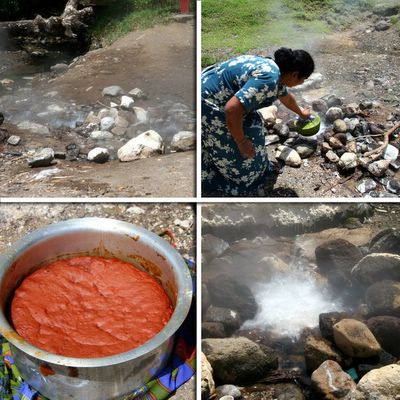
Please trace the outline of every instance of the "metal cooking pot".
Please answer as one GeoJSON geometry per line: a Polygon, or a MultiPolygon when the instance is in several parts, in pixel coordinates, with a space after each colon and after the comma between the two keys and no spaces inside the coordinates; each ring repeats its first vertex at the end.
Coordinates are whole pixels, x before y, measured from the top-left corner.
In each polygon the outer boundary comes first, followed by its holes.
{"type": "Polygon", "coordinates": [[[161,370],[168,360],[172,349],[174,335],[185,319],[189,310],[192,298],[192,281],[187,267],[181,256],[167,242],[156,235],[142,228],[126,222],[102,218],[81,218],[58,223],[39,229],[24,237],[15,244],[4,254],[0,256],[0,332],[10,343],[14,360],[24,380],[43,395],[53,400],[75,399],[80,400],[106,400],[119,398],[123,395],[130,393],[148,381],[161,370]],[[144,344],[130,351],[112,356],[100,358],[72,358],[49,353],[30,344],[17,334],[11,323],[9,308],[14,291],[29,274],[53,260],[76,255],[93,255],[119,258],[149,272],[164,288],[174,307],[173,315],[163,330],[144,344]]]}

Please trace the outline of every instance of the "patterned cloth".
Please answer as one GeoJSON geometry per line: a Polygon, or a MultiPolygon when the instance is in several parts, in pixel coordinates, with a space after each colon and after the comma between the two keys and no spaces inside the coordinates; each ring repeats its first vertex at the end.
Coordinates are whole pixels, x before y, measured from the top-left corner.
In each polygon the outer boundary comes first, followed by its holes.
{"type": "MultiPolygon", "coordinates": [[[[196,309],[195,300],[193,300],[190,310],[186,319],[175,335],[175,343],[169,363],[157,376],[141,388],[129,395],[122,397],[122,400],[165,400],[194,375],[196,364],[196,309]]],[[[13,361],[9,344],[0,334],[0,400],[47,400],[23,381],[13,361]]],[[[193,278],[195,277],[195,263],[191,260],[185,260],[193,278]]],[[[195,278],[192,284],[195,290],[195,278]]]]}
{"type": "Polygon", "coordinates": [[[279,85],[280,71],[275,62],[268,58],[247,55],[237,57],[208,68],[202,74],[202,190],[204,195],[217,192],[230,196],[256,195],[259,187],[263,185],[267,176],[271,173],[272,167],[268,160],[265,145],[265,135],[263,121],[257,109],[272,105],[277,98],[288,94],[287,88],[279,85]],[[224,107],[232,96],[236,96],[244,107],[245,113],[243,127],[245,135],[252,140],[256,155],[253,159],[243,159],[226,125],[224,107]]]}

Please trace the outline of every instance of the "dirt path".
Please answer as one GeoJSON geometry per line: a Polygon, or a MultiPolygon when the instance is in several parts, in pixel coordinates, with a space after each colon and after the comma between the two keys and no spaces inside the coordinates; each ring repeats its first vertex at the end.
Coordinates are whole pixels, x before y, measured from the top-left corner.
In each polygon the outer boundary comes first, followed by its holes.
{"type": "MultiPolygon", "coordinates": [[[[31,82],[31,89],[27,93],[29,103],[40,102],[46,93],[56,93],[55,101],[59,99],[72,105],[77,105],[86,111],[91,107],[102,108],[98,102],[108,105],[109,100],[102,97],[102,88],[113,85],[119,85],[127,92],[138,86],[148,96],[136,104],[145,109],[149,107],[156,108],[163,104],[181,104],[194,112],[195,104],[195,27],[193,18],[183,22],[174,22],[164,25],[159,25],[147,30],[132,32],[108,47],[90,52],[81,57],[62,74],[50,76],[35,76],[31,82]]],[[[28,150],[43,147],[52,147],[56,150],[65,150],[65,146],[75,141],[87,151],[91,145],[85,139],[74,136],[67,130],[40,136],[26,131],[17,130],[15,126],[4,123],[9,135],[17,134],[22,138],[20,146],[0,145],[0,197],[102,197],[148,196],[155,197],[193,197],[195,193],[195,152],[175,153],[128,163],[121,163],[116,160],[100,165],[81,160],[73,162],[58,159],[53,166],[44,169],[59,168],[59,172],[46,178],[34,180],[41,169],[27,167],[28,150]]],[[[123,145],[129,139],[119,140],[114,147],[123,145]]],[[[164,137],[169,134],[158,132],[164,137]]]]}

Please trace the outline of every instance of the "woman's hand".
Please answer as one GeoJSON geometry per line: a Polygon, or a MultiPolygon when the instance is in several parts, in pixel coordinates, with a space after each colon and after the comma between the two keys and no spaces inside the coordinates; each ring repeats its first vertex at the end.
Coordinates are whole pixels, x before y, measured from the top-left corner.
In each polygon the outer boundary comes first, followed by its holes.
{"type": "Polygon", "coordinates": [[[251,159],[255,157],[255,150],[252,142],[250,138],[244,137],[241,141],[237,143],[238,148],[243,158],[247,159],[251,159]]]}
{"type": "Polygon", "coordinates": [[[302,108],[300,108],[300,112],[298,114],[300,118],[305,120],[309,119],[312,114],[310,109],[302,108]]]}

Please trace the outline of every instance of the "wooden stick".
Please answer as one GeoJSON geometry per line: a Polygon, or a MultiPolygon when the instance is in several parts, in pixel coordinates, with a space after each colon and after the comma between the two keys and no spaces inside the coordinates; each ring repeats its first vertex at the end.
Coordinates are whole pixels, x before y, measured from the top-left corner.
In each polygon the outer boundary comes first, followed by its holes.
{"type": "Polygon", "coordinates": [[[375,154],[382,154],[383,152],[386,148],[389,143],[389,136],[393,133],[398,129],[400,128],[400,122],[398,123],[386,132],[384,134],[384,142],[382,145],[375,149],[366,153],[364,153],[363,157],[368,157],[375,154]]]}

